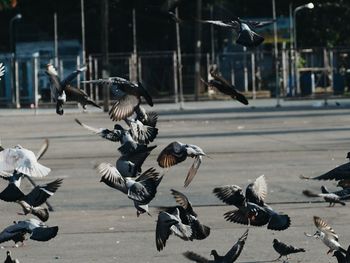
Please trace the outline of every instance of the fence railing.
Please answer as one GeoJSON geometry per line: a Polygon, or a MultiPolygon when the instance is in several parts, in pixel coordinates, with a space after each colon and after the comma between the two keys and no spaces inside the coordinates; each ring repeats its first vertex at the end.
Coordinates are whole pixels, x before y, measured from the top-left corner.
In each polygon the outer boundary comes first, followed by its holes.
{"type": "MultiPolygon", "coordinates": [[[[350,78],[350,50],[343,49],[329,50],[324,49],[316,50],[300,50],[296,51],[283,49],[279,53],[278,63],[279,67],[279,93],[281,97],[308,96],[316,96],[322,94],[346,96],[348,92],[346,88],[350,78]]],[[[178,59],[174,51],[167,52],[151,52],[134,54],[130,53],[118,54],[110,54],[108,71],[110,76],[118,76],[141,81],[156,100],[177,101],[179,92],[179,82],[178,59]]],[[[6,68],[6,74],[0,82],[0,106],[18,106],[30,105],[37,107],[39,103],[52,103],[50,94],[49,81],[45,73],[45,65],[54,62],[51,57],[34,55],[29,57],[0,56],[0,62],[4,63],[6,68]]],[[[224,77],[235,85],[238,90],[245,92],[247,96],[254,98],[261,96],[275,96],[276,88],[274,59],[272,51],[245,51],[217,54],[214,60],[215,65],[224,77]]],[[[78,57],[60,57],[58,61],[58,73],[63,77],[83,64],[87,64],[89,70],[77,78],[72,84],[84,89],[94,100],[100,102],[104,99],[101,87],[85,84],[80,84],[81,80],[102,78],[102,56],[91,54],[85,63],[78,57]]],[[[182,54],[182,83],[185,99],[193,99],[195,95],[195,54],[182,54]]],[[[210,67],[214,66],[209,58],[209,54],[201,54],[201,78],[208,80],[210,67]]],[[[200,96],[204,98],[213,97],[214,90],[210,90],[202,83],[200,87],[200,96]]]]}

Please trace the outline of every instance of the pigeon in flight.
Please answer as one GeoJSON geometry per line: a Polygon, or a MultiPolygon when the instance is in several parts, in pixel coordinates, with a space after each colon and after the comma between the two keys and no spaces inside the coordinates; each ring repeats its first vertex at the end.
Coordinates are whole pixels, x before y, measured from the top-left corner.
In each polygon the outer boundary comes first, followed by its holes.
{"type": "MultiPolygon", "coordinates": [[[[44,185],[40,185],[35,187],[30,193],[26,195],[20,190],[19,186],[20,182],[21,174],[14,173],[11,177],[16,179],[10,179],[8,186],[0,193],[0,199],[7,202],[17,202],[22,207],[24,215],[26,215],[30,213],[38,217],[43,222],[47,221],[49,217],[49,213],[47,208],[40,207],[45,201],[55,193],[62,183],[63,179],[58,179],[54,181],[44,185]]],[[[5,176],[1,178],[7,179],[5,176]]]]}
{"type": "MultiPolygon", "coordinates": [[[[350,162],[348,162],[337,167],[319,176],[311,178],[312,177],[308,177],[301,175],[300,177],[301,179],[320,180],[334,180],[338,181],[345,180],[350,180],[350,162]]],[[[347,156],[348,158],[349,154],[349,152],[347,156]]]]}
{"type": "Polygon", "coordinates": [[[164,148],[158,156],[157,161],[160,167],[164,168],[168,168],[186,160],[187,157],[195,158],[195,159],[185,179],[184,186],[185,188],[190,184],[197,172],[202,161],[202,156],[206,156],[206,155],[201,148],[195,145],[189,144],[184,144],[178,141],[174,141],[164,148]]]}
{"type": "Polygon", "coordinates": [[[226,79],[219,75],[212,69],[211,71],[210,69],[210,73],[213,78],[213,79],[208,82],[210,83],[205,82],[202,78],[202,80],[206,85],[215,87],[217,89],[221,92],[232,97],[232,99],[236,100],[245,105],[248,105],[249,103],[246,97],[242,94],[238,92],[234,86],[229,83],[226,79]]]}
{"type": "Polygon", "coordinates": [[[91,80],[83,81],[83,83],[89,83],[103,85],[107,85],[112,92],[116,99],[108,114],[113,121],[120,121],[133,114],[136,108],[140,105],[142,96],[150,106],[153,106],[153,102],[152,98],[148,92],[139,81],[137,84],[123,78],[117,77],[111,77],[107,79],[91,80]]]}
{"type": "Polygon", "coordinates": [[[2,62],[1,64],[0,62],[0,79],[1,81],[1,77],[4,76],[5,72],[5,67],[2,62]]]}
{"type": "Polygon", "coordinates": [[[199,20],[199,22],[212,24],[223,27],[229,28],[237,32],[238,36],[237,35],[236,43],[246,47],[250,47],[251,48],[259,46],[265,39],[254,31],[257,28],[263,27],[271,24],[276,21],[249,21],[243,20],[237,17],[232,20],[228,21],[212,20],[199,20]]]}
{"type": "Polygon", "coordinates": [[[29,234],[30,235],[30,239],[38,241],[43,241],[41,242],[47,241],[53,238],[57,235],[58,230],[58,226],[49,227],[42,222],[36,219],[29,219],[22,221],[14,222],[14,224],[4,229],[0,234],[0,243],[2,243],[11,240],[15,242],[15,246],[19,242],[23,243],[26,238],[26,235],[29,234]]]}
{"type": "Polygon", "coordinates": [[[163,250],[169,237],[172,233],[177,236],[184,240],[202,240],[208,237],[210,233],[210,227],[207,226],[200,223],[198,219],[198,215],[194,211],[191,203],[186,196],[182,193],[173,189],[170,190],[172,194],[179,206],[171,207],[160,208],[162,211],[159,213],[157,222],[156,231],[156,246],[158,251],[163,250]]]}
{"type": "Polygon", "coordinates": [[[38,160],[45,152],[48,147],[48,142],[47,139],[42,147],[36,156],[32,151],[26,149],[19,145],[12,148],[7,148],[0,151],[0,172],[3,171],[12,172],[15,170],[19,173],[27,175],[31,177],[43,177],[47,176],[51,169],[47,167],[40,164],[38,160]]]}
{"type": "Polygon", "coordinates": [[[125,178],[121,176],[118,170],[109,163],[100,163],[96,168],[98,173],[101,177],[100,182],[103,182],[110,187],[118,190],[127,195],[129,199],[134,200],[134,205],[137,210],[137,216],[144,213],[149,213],[148,208],[148,204],[152,201],[156,194],[158,185],[159,185],[163,177],[153,168],[147,170],[135,179],[128,177],[125,178]]]}
{"type": "Polygon", "coordinates": [[[191,251],[188,251],[183,254],[189,260],[201,263],[211,263],[209,262],[218,263],[222,263],[231,262],[231,263],[235,262],[240,255],[244,247],[248,234],[248,228],[243,234],[228,252],[223,256],[218,255],[217,251],[212,249],[211,254],[214,258],[214,260],[209,260],[191,251]]]}
{"type": "Polygon", "coordinates": [[[52,64],[48,64],[46,67],[46,73],[49,77],[51,85],[51,94],[53,98],[56,103],[56,113],[62,116],[64,112],[63,108],[63,104],[67,101],[75,101],[81,104],[85,111],[87,105],[91,105],[100,108],[100,106],[90,99],[88,95],[82,90],[78,88],[71,86],[71,82],[81,73],[87,70],[86,66],[82,67],[73,72],[61,81],[56,70],[52,64]]]}
{"type": "Polygon", "coordinates": [[[17,259],[12,259],[11,254],[10,250],[9,252],[8,250],[6,253],[7,256],[4,262],[5,263],[19,263],[19,260],[17,259]]]}
{"type": "Polygon", "coordinates": [[[341,200],[346,200],[350,199],[350,190],[349,188],[345,189],[339,191],[331,192],[324,186],[321,186],[321,189],[322,193],[315,193],[309,190],[304,190],[303,193],[305,196],[310,197],[321,197],[327,202],[329,202],[329,206],[333,206],[337,203],[338,203],[344,206],[347,204],[341,200]]]}
{"type": "Polygon", "coordinates": [[[289,216],[277,213],[269,206],[264,202],[267,194],[267,186],[264,175],[262,175],[256,179],[254,183],[247,185],[245,197],[242,192],[242,188],[236,185],[230,185],[214,188],[213,193],[221,200],[227,204],[236,206],[238,209],[227,212],[224,214],[225,220],[245,225],[262,226],[267,224],[267,228],[271,230],[281,231],[287,229],[290,225],[290,220],[289,216]]]}
{"type": "MultiPolygon", "coordinates": [[[[130,128],[129,130],[124,129],[121,125],[115,123],[114,129],[110,130],[105,128],[96,128],[85,124],[81,122],[77,119],[74,119],[77,123],[88,130],[89,130],[105,139],[115,142],[120,141],[121,145],[118,149],[122,155],[126,155],[137,151],[146,150],[147,148],[144,142],[150,142],[154,140],[158,133],[158,129],[154,128],[150,126],[146,126],[142,125],[143,130],[137,129],[137,127],[130,128]]],[[[142,126],[137,126],[139,128],[142,126]]]]}
{"type": "Polygon", "coordinates": [[[304,252],[305,252],[305,249],[301,248],[297,248],[293,246],[285,244],[277,239],[274,239],[273,242],[273,247],[278,254],[280,255],[275,261],[279,260],[280,258],[284,256],[288,259],[288,255],[295,253],[304,252]]]}
{"type": "Polygon", "coordinates": [[[306,236],[310,237],[314,237],[317,239],[321,239],[324,244],[330,249],[327,253],[327,254],[331,253],[335,251],[339,251],[345,254],[348,252],[343,248],[341,246],[338,241],[338,236],[335,232],[332,227],[331,227],[322,219],[320,217],[314,216],[314,223],[317,229],[318,229],[315,233],[314,235],[307,234],[305,233],[306,236]]]}

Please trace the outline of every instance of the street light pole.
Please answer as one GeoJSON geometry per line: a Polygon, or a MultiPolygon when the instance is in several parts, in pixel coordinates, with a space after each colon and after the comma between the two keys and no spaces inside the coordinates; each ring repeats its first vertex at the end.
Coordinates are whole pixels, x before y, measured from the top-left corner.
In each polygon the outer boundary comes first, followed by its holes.
{"type": "Polygon", "coordinates": [[[17,15],[13,17],[10,21],[9,26],[10,46],[11,52],[13,56],[12,57],[12,61],[11,65],[12,69],[12,76],[11,81],[12,81],[11,85],[12,89],[12,104],[16,106],[16,108],[20,108],[19,89],[17,73],[18,66],[17,68],[16,63],[16,48],[14,38],[15,35],[13,31],[14,22],[22,18],[22,14],[17,14],[17,15]]]}
{"type": "Polygon", "coordinates": [[[274,32],[274,53],[275,71],[275,85],[276,107],[280,107],[280,101],[279,78],[279,73],[278,56],[277,29],[276,9],[276,7],[275,0],[272,0],[273,15],[274,25],[273,24],[274,32]]]}
{"type": "MultiPolygon", "coordinates": [[[[297,40],[296,21],[296,16],[297,12],[303,9],[313,9],[314,7],[314,5],[311,1],[310,3],[300,6],[296,7],[293,12],[293,50],[294,56],[293,54],[294,61],[293,65],[294,67],[294,71],[295,81],[297,88],[297,92],[295,93],[299,94],[300,93],[299,80],[296,78],[298,78],[297,63],[298,62],[297,55],[297,40]]],[[[291,11],[291,4],[290,6],[290,13],[291,11]]],[[[295,84],[293,87],[294,90],[295,86],[295,84]]]]}

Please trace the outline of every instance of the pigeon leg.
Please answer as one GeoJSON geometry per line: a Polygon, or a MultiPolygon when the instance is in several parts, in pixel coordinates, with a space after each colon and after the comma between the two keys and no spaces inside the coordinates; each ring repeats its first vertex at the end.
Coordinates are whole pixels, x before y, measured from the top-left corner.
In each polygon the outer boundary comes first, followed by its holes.
{"type": "Polygon", "coordinates": [[[272,261],[272,262],[277,261],[279,261],[281,259],[282,255],[280,255],[277,259],[273,260],[272,261]]]}

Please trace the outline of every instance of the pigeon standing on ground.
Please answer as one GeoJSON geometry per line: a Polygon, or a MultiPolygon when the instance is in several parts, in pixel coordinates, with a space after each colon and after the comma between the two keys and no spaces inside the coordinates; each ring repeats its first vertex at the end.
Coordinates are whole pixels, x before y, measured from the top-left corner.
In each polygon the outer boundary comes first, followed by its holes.
{"type": "Polygon", "coordinates": [[[188,251],[183,254],[189,260],[201,263],[207,263],[211,262],[216,263],[231,263],[235,262],[240,255],[242,251],[246,241],[248,234],[248,228],[244,233],[233,246],[226,254],[227,255],[223,256],[218,255],[217,250],[212,250],[210,255],[214,256],[214,260],[209,260],[191,251],[188,251]]]}
{"type": "Polygon", "coordinates": [[[346,249],[342,248],[338,241],[338,236],[332,228],[323,220],[320,217],[314,216],[314,223],[318,230],[316,231],[314,235],[307,234],[305,233],[306,236],[310,237],[314,237],[317,239],[321,239],[324,244],[330,249],[327,253],[327,254],[331,253],[335,251],[339,251],[345,254],[346,254],[346,249]]]}
{"type": "Polygon", "coordinates": [[[5,72],[5,67],[2,62],[1,64],[0,62],[0,79],[1,81],[1,77],[4,76],[5,72]]]}
{"type": "Polygon", "coordinates": [[[190,184],[197,172],[202,161],[202,156],[206,156],[203,150],[199,147],[195,145],[189,144],[184,144],[180,142],[176,141],[171,143],[162,150],[157,159],[159,166],[163,168],[168,168],[179,163],[184,161],[188,157],[196,158],[195,159],[185,179],[184,186],[185,188],[190,184]]]}
{"type": "Polygon", "coordinates": [[[269,206],[264,202],[267,194],[267,186],[264,175],[262,175],[256,179],[254,183],[249,184],[246,189],[246,194],[244,196],[240,187],[236,185],[230,185],[214,188],[213,193],[221,200],[227,204],[236,206],[238,209],[227,212],[224,214],[225,220],[245,225],[262,226],[267,224],[267,228],[271,230],[281,231],[287,229],[290,225],[290,220],[289,216],[277,213],[269,206]]]}
{"type": "Polygon", "coordinates": [[[182,193],[171,188],[171,192],[176,201],[180,205],[173,207],[160,208],[164,211],[159,212],[156,229],[156,246],[158,251],[162,251],[165,246],[167,240],[172,233],[177,236],[184,240],[202,240],[208,237],[210,233],[210,227],[207,226],[200,223],[198,219],[198,215],[194,211],[191,203],[186,196],[182,193]]]}
{"type": "Polygon", "coordinates": [[[146,213],[150,215],[148,209],[148,204],[152,201],[156,194],[158,185],[159,185],[163,177],[153,168],[147,170],[135,179],[128,177],[125,178],[121,176],[118,170],[109,163],[100,163],[96,168],[97,172],[101,177],[100,182],[103,182],[110,187],[118,190],[127,195],[129,199],[134,200],[134,205],[137,210],[137,217],[141,214],[146,213]]]}
{"type": "Polygon", "coordinates": [[[253,31],[254,29],[266,26],[275,22],[273,21],[249,21],[243,20],[237,17],[230,21],[210,20],[199,20],[199,22],[206,23],[214,24],[215,25],[232,29],[236,31],[238,35],[237,36],[236,43],[246,47],[250,47],[251,48],[259,46],[264,40],[262,36],[253,31]]]}
{"type": "Polygon", "coordinates": [[[325,186],[321,186],[321,189],[322,193],[315,193],[309,190],[304,190],[303,193],[305,195],[308,197],[322,197],[327,202],[329,202],[329,206],[335,206],[336,203],[338,203],[344,206],[347,204],[341,200],[346,200],[350,199],[350,190],[349,188],[338,191],[332,192],[328,191],[328,190],[325,186]]]}
{"type": "Polygon", "coordinates": [[[302,252],[305,252],[305,249],[303,248],[297,248],[293,246],[289,245],[286,244],[278,240],[279,239],[274,239],[273,242],[273,247],[278,254],[280,254],[280,255],[276,260],[276,261],[280,259],[280,258],[284,256],[288,259],[288,255],[290,254],[302,252]]]}
{"type": "Polygon", "coordinates": [[[221,76],[217,74],[214,70],[211,70],[210,73],[213,78],[213,79],[208,82],[210,83],[207,83],[203,80],[202,80],[206,85],[215,87],[217,89],[221,92],[232,97],[232,99],[234,99],[245,105],[248,105],[249,103],[247,99],[243,94],[239,93],[233,85],[232,85],[225,79],[221,76]]]}
{"type": "Polygon", "coordinates": [[[15,246],[19,242],[23,243],[25,239],[26,234],[30,234],[30,239],[38,241],[43,241],[41,242],[47,241],[53,238],[57,235],[58,230],[58,226],[49,227],[42,222],[36,219],[29,219],[22,221],[14,222],[14,224],[4,229],[0,234],[0,243],[2,243],[11,240],[15,242],[15,246]]]}
{"type": "MultiPolygon", "coordinates": [[[[3,149],[0,153],[0,172],[2,171],[13,172],[14,170],[19,173],[24,174],[31,177],[43,177],[47,176],[51,169],[45,166],[41,165],[38,161],[42,155],[42,150],[40,150],[37,156],[31,151],[26,149],[19,145],[12,148],[3,149]]],[[[45,152],[48,146],[48,141],[46,141],[42,148],[45,152]]]]}
{"type": "Polygon", "coordinates": [[[153,102],[152,98],[148,92],[143,86],[140,82],[134,83],[128,80],[118,77],[110,77],[112,78],[95,80],[83,81],[83,83],[90,83],[94,84],[107,85],[111,90],[113,95],[115,96],[116,100],[110,110],[109,113],[110,118],[114,121],[119,121],[124,119],[132,115],[141,102],[141,98],[142,96],[151,107],[153,106],[153,102]]]}
{"type": "Polygon", "coordinates": [[[11,254],[11,253],[12,252],[8,251],[6,252],[7,256],[4,262],[5,263],[19,263],[19,260],[17,259],[12,259],[11,254]]]}
{"type": "Polygon", "coordinates": [[[62,116],[64,112],[63,108],[63,104],[67,101],[75,101],[81,104],[85,111],[87,104],[100,108],[100,106],[90,99],[88,95],[82,90],[78,88],[71,86],[71,82],[81,73],[87,70],[86,66],[80,68],[73,72],[61,81],[56,70],[52,64],[48,64],[46,68],[46,73],[49,77],[51,85],[51,94],[53,98],[56,103],[56,113],[62,116]]]}

